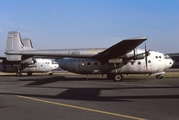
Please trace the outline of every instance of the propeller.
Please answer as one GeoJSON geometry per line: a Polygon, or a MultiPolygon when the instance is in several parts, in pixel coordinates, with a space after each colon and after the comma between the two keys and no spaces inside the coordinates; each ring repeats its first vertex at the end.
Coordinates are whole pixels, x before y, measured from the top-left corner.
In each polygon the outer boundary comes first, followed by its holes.
{"type": "Polygon", "coordinates": [[[146,44],[145,42],[145,57],[146,69],[148,69],[148,63],[147,56],[151,55],[150,54],[149,50],[150,52],[150,48],[147,52],[146,44]]]}

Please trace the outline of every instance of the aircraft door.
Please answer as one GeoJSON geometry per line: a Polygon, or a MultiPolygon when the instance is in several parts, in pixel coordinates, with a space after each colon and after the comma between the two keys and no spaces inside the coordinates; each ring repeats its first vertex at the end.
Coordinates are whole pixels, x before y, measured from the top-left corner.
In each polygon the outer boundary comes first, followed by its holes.
{"type": "Polygon", "coordinates": [[[71,62],[71,66],[72,70],[70,71],[77,72],[79,71],[79,60],[73,60],[75,61],[71,62]]]}
{"type": "Polygon", "coordinates": [[[36,68],[35,71],[41,71],[41,70],[43,66],[44,65],[42,65],[38,62],[36,63],[34,64],[36,64],[36,68]]]}
{"type": "Polygon", "coordinates": [[[158,71],[163,71],[165,67],[165,63],[161,60],[159,60],[158,65],[158,71]]]}

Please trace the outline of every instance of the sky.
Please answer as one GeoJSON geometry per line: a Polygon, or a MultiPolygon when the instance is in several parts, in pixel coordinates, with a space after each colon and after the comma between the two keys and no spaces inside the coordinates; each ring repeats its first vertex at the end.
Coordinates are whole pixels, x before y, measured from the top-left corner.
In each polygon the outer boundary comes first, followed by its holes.
{"type": "MultiPolygon", "coordinates": [[[[33,47],[37,49],[59,49],[82,48],[107,48],[121,41],[121,40],[136,37],[144,36],[148,37],[147,42],[146,40],[147,49],[153,50],[165,53],[174,53],[179,52],[179,0],[0,0],[0,56],[5,56],[4,52],[5,50],[7,35],[9,31],[20,31],[22,39],[28,37],[32,39],[33,47]]],[[[139,48],[144,48],[144,43],[139,46],[139,48]]]]}

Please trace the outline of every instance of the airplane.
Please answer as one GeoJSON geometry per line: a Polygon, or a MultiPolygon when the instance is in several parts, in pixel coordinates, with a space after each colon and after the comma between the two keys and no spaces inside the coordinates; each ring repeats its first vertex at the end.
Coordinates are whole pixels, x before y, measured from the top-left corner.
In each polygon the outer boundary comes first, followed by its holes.
{"type": "MultiPolygon", "coordinates": [[[[49,75],[53,75],[55,68],[56,70],[59,66],[58,63],[51,59],[34,58],[33,58],[31,63],[29,64],[21,63],[17,61],[9,61],[5,58],[7,57],[0,57],[1,61],[0,66],[0,71],[3,72],[12,73],[16,72],[16,76],[21,76],[23,72],[24,73],[27,73],[28,76],[30,76],[34,73],[48,73],[49,75]],[[19,70],[17,69],[18,67],[19,69],[19,70]]],[[[23,38],[22,40],[22,44],[27,47],[32,48],[33,48],[32,46],[31,39],[29,38],[23,38]]]]}
{"type": "Polygon", "coordinates": [[[170,68],[173,64],[172,59],[166,54],[154,51],[146,50],[146,44],[144,49],[138,49],[137,47],[142,43],[147,40],[147,37],[142,37],[127,39],[123,40],[112,46],[106,49],[104,48],[96,48],[74,49],[57,49],[43,50],[26,47],[22,45],[20,33],[19,31],[9,31],[8,35],[5,54],[8,61],[18,61],[27,63],[31,63],[34,56],[38,56],[60,58],[59,62],[59,66],[63,69],[74,73],[83,74],[107,74],[107,78],[116,81],[123,81],[123,74],[143,74],[156,75],[156,79],[162,79],[166,69],[170,68]]]}
{"type": "Polygon", "coordinates": [[[48,59],[36,58],[35,61],[37,61],[33,64],[29,65],[21,65],[21,70],[20,72],[16,72],[18,71],[16,64],[17,66],[17,64],[11,61],[10,62],[6,60],[5,56],[2,62],[1,60],[0,67],[0,71],[3,72],[9,73],[13,73],[15,72],[18,77],[22,75],[22,73],[27,73],[28,76],[32,76],[33,73],[46,73],[51,76],[52,75],[53,75],[55,69],[57,69],[59,65],[54,60],[48,59]]]}

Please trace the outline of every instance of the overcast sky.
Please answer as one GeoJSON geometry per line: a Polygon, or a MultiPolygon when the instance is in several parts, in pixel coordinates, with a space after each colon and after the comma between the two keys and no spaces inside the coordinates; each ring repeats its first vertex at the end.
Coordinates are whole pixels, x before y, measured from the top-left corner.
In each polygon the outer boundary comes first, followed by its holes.
{"type": "MultiPolygon", "coordinates": [[[[20,31],[22,37],[30,37],[32,40],[34,48],[41,49],[48,49],[81,48],[106,48],[124,39],[142,36],[147,36],[148,38],[146,43],[148,49],[154,50],[166,53],[172,53],[179,52],[179,0],[0,0],[0,56],[5,56],[4,52],[6,44],[7,36],[8,31],[20,31]]],[[[140,48],[144,48],[144,43],[138,47],[140,48]]]]}

